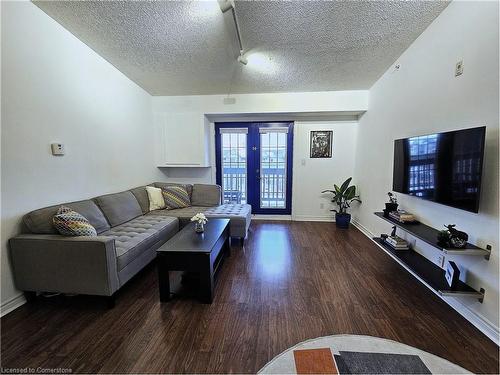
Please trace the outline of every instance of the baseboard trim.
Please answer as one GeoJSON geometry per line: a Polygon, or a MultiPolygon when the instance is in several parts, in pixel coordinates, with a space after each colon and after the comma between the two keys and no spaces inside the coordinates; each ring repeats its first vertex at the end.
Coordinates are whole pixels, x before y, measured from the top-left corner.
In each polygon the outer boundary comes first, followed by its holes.
{"type": "Polygon", "coordinates": [[[456,311],[491,340],[498,346],[500,346],[500,332],[499,327],[496,326],[486,318],[480,314],[472,310],[458,299],[457,298],[441,296],[435,290],[431,288],[419,277],[415,274],[398,259],[395,257],[383,247],[373,240],[373,237],[376,237],[371,231],[356,220],[352,220],[352,224],[357,228],[375,244],[387,254],[396,261],[436,295],[456,311]]]}
{"type": "Polygon", "coordinates": [[[291,215],[271,215],[257,214],[253,214],[252,216],[252,220],[267,220],[286,221],[291,221],[292,219],[291,215]]]}
{"type": "Polygon", "coordinates": [[[13,311],[27,302],[23,294],[24,293],[21,293],[17,295],[4,302],[0,305],[0,317],[2,317],[13,311]]]}
{"type": "Polygon", "coordinates": [[[498,346],[500,346],[500,332],[499,327],[496,327],[495,325],[482,315],[472,310],[466,305],[462,303],[459,299],[455,298],[450,298],[446,299],[442,298],[446,302],[456,311],[472,324],[484,334],[498,346]]]}
{"type": "Polygon", "coordinates": [[[276,220],[293,221],[308,222],[306,221],[319,222],[335,222],[334,218],[330,216],[318,216],[296,215],[273,215],[255,214],[251,216],[253,220],[276,220]]]}
{"type": "Polygon", "coordinates": [[[305,221],[324,222],[333,222],[335,221],[333,217],[331,216],[316,216],[298,215],[293,215],[292,218],[293,221],[305,221]]]}

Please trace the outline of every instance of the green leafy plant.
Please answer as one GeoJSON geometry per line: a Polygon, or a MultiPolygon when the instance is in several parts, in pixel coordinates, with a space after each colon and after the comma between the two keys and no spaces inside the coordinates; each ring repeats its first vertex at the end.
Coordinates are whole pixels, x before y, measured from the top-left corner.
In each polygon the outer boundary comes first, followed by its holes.
{"type": "Polygon", "coordinates": [[[330,210],[339,214],[344,214],[350,206],[352,202],[356,201],[360,203],[362,202],[359,197],[359,195],[356,195],[356,186],[350,184],[352,177],[351,177],[344,181],[340,187],[334,184],[334,190],[326,190],[321,193],[332,193],[333,195],[331,202],[337,204],[339,210],[330,210]]]}

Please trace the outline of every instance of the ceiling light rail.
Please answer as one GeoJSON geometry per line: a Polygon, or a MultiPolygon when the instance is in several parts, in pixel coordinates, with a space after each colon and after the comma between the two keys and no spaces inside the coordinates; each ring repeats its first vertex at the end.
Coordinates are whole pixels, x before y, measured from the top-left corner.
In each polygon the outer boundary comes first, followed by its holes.
{"type": "Polygon", "coordinates": [[[241,33],[237,18],[234,4],[234,0],[218,0],[219,5],[222,13],[231,12],[232,17],[234,24],[239,47],[239,55],[237,61],[244,65],[247,65],[248,61],[244,56],[244,50],[242,42],[241,33]]]}

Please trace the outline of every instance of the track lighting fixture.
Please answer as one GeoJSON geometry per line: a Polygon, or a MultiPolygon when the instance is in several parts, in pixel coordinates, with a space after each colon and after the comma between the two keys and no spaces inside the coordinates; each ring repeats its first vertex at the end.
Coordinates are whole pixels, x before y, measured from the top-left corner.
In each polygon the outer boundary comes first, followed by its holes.
{"type": "Polygon", "coordinates": [[[240,54],[237,59],[238,62],[244,65],[247,65],[248,63],[248,62],[247,58],[244,57],[243,52],[244,51],[240,51],[240,54]]]}
{"type": "Polygon", "coordinates": [[[222,13],[225,13],[230,10],[234,8],[234,5],[232,1],[230,0],[219,0],[218,2],[221,9],[222,13]]]}
{"type": "Polygon", "coordinates": [[[232,20],[233,20],[237,38],[240,52],[238,58],[237,56],[237,61],[244,65],[247,65],[248,61],[244,56],[244,47],[243,49],[241,34],[236,14],[236,12],[233,0],[218,0],[219,5],[222,13],[231,12],[232,20]]]}

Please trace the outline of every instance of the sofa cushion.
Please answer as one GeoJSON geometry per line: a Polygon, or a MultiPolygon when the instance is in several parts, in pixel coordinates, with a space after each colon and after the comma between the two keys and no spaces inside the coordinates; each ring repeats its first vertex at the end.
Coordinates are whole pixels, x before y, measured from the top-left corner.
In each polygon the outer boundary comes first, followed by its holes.
{"type": "MultiPolygon", "coordinates": [[[[51,206],[35,210],[27,214],[23,217],[23,221],[28,230],[32,233],[37,234],[56,234],[58,233],[53,224],[53,218],[62,204],[51,206]]],[[[92,200],[86,200],[82,201],[65,203],[63,205],[72,209],[85,217],[96,230],[98,234],[109,229],[110,227],[104,215],[97,205],[92,200]]]]}
{"type": "Polygon", "coordinates": [[[112,227],[122,224],[135,218],[142,215],[142,210],[135,196],[129,191],[125,191],[123,192],[106,195],[94,198],[96,202],[106,217],[109,223],[112,227]]]}
{"type": "Polygon", "coordinates": [[[143,214],[149,212],[149,198],[147,193],[146,186],[141,186],[130,190],[134,195],[138,202],[141,208],[143,214]]]}
{"type": "Polygon", "coordinates": [[[101,234],[101,236],[109,237],[115,239],[115,244],[118,270],[122,269],[135,259],[143,252],[158,242],[165,241],[174,235],[178,230],[178,219],[171,217],[159,216],[141,216],[125,223],[114,227],[107,231],[101,234]]]}
{"type": "Polygon", "coordinates": [[[210,207],[219,205],[221,202],[221,188],[219,185],[199,184],[194,184],[191,199],[191,204],[194,206],[201,206],[210,207]]]}
{"type": "Polygon", "coordinates": [[[166,206],[165,200],[163,194],[163,190],[159,188],[148,186],[146,189],[148,195],[149,203],[149,211],[157,210],[160,209],[164,209],[166,206]]]}
{"type": "Polygon", "coordinates": [[[153,184],[155,187],[163,189],[166,187],[173,186],[180,186],[184,187],[187,191],[189,195],[190,199],[191,199],[193,187],[193,185],[189,184],[173,183],[157,182],[153,184]]]}
{"type": "Polygon", "coordinates": [[[98,235],[95,229],[89,222],[86,218],[70,208],[65,206],[61,206],[58,210],[56,214],[53,218],[53,222],[54,226],[59,233],[66,236],[87,236],[94,237],[98,235]]]}
{"type": "Polygon", "coordinates": [[[188,193],[185,187],[179,186],[169,186],[161,189],[165,205],[166,210],[185,208],[191,206],[190,198],[188,193]]]}

